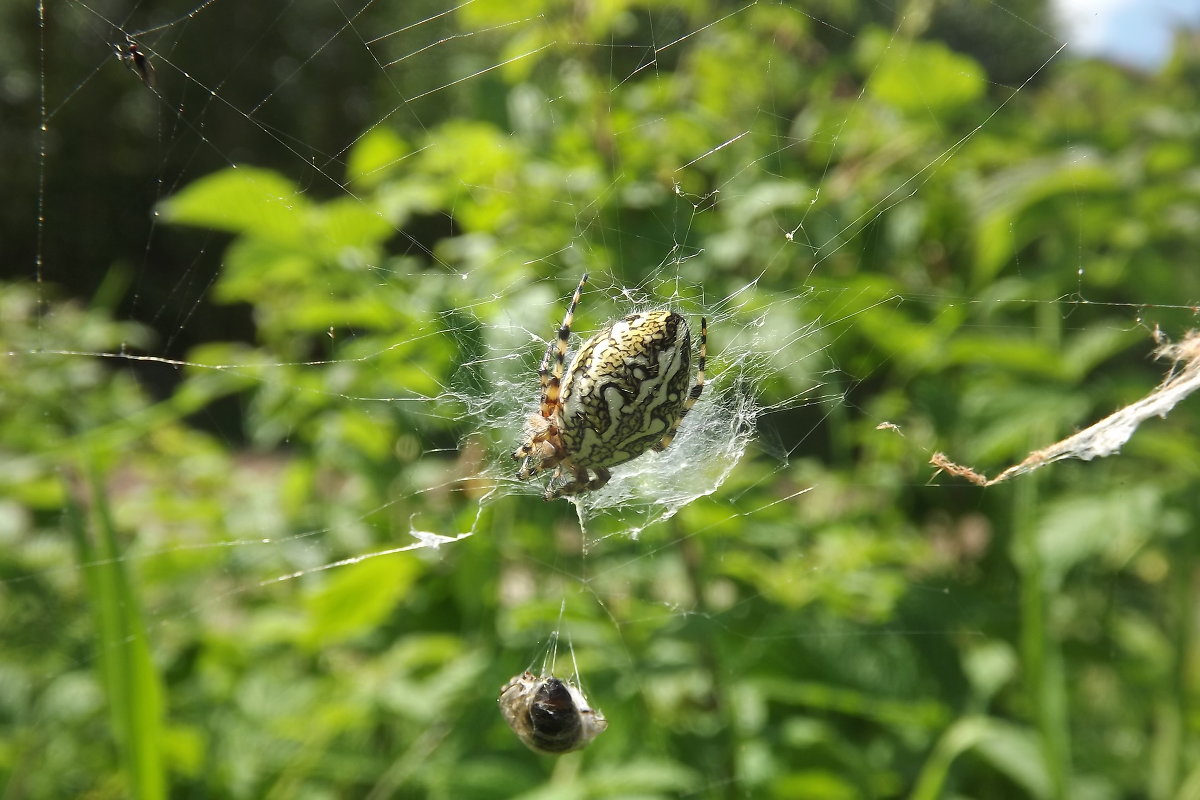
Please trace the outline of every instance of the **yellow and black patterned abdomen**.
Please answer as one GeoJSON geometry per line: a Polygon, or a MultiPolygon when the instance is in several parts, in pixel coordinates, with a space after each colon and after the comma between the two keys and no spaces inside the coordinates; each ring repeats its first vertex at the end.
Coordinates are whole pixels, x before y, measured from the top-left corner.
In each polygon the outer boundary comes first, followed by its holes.
{"type": "Polygon", "coordinates": [[[610,325],[586,341],[575,356],[563,381],[558,421],[562,442],[575,466],[592,469],[623,464],[659,444],[678,418],[687,395],[691,356],[691,334],[685,319],[672,311],[660,310],[632,314],[610,325]]]}

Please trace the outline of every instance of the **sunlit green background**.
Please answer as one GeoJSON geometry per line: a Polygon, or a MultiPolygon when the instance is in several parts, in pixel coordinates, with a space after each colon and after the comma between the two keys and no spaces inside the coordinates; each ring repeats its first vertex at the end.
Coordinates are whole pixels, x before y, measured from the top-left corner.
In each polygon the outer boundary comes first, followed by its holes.
{"type": "Polygon", "coordinates": [[[1150,360],[1155,325],[1176,339],[1191,326],[1200,288],[1200,48],[1185,36],[1157,75],[1060,56],[1041,4],[819,2],[810,4],[479,2],[434,19],[444,6],[370,6],[361,18],[318,3],[215,6],[141,38],[157,61],[153,91],[115,61],[101,6],[51,7],[44,30],[29,8],[5,9],[14,162],[2,220],[11,248],[0,304],[0,798],[414,798],[1200,798],[1196,593],[1200,575],[1197,401],[1143,427],[1117,458],[1059,465],[987,491],[938,475],[926,461],[936,449],[992,472],[1149,392],[1169,367],[1150,360]],[[498,380],[530,379],[541,351],[513,323],[546,337],[583,270],[599,278],[580,319],[585,330],[620,312],[618,286],[675,292],[711,306],[736,293],[739,309],[709,340],[719,370],[723,344],[762,314],[777,343],[756,369],[764,414],[750,452],[721,489],[632,540],[619,534],[587,548],[572,507],[469,482],[508,442],[485,438],[445,390],[488,397],[498,380]],[[611,725],[586,752],[553,760],[525,751],[495,710],[497,689],[539,655],[561,614],[590,697],[611,725]],[[412,543],[410,529],[473,537],[281,580],[351,556],[412,543]],[[98,357],[100,353],[152,354],[181,364],[98,357]],[[382,66],[449,36],[441,50],[382,66]]]}

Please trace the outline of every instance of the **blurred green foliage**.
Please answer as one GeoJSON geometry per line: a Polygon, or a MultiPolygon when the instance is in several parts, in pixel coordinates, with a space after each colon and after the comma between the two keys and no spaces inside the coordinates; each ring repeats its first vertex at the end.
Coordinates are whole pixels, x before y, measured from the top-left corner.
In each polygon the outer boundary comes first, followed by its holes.
{"type": "MultiPolygon", "coordinates": [[[[1198,424],[1194,401],[1138,433],[1119,458],[1056,467],[988,491],[932,479],[927,455],[940,448],[973,463],[1002,466],[1150,390],[1165,368],[1146,360],[1151,325],[1182,334],[1200,283],[1189,262],[1200,248],[1200,64],[1186,44],[1157,76],[1140,76],[1106,64],[1054,60],[1018,91],[910,19],[872,19],[854,4],[824,3],[806,13],[781,5],[668,4],[658,17],[622,4],[475,3],[452,15],[480,68],[504,65],[464,84],[444,122],[372,126],[345,155],[344,191],[323,192],[266,166],[232,166],[182,186],[156,208],[164,221],[228,236],[211,299],[252,309],[256,341],[231,341],[216,329],[177,366],[182,377],[164,397],[145,392],[118,352],[156,352],[146,329],[115,320],[103,291],[87,309],[42,285],[6,284],[0,297],[0,488],[0,772],[7,797],[848,798],[893,797],[1200,798],[1196,625],[1198,424]],[[738,294],[744,316],[710,332],[713,355],[760,311],[780,346],[765,356],[759,445],[721,489],[642,535],[585,544],[570,506],[519,495],[488,503],[474,475],[500,442],[477,438],[460,397],[533,376],[536,345],[557,320],[528,318],[527,308],[555,308],[585,269],[618,285],[682,290],[702,303],[738,294]],[[494,708],[499,687],[536,657],[561,614],[590,696],[611,726],[585,753],[549,760],[524,751],[494,708]],[[412,543],[410,531],[475,534],[457,543],[365,559],[355,557],[412,543]],[[642,71],[624,43],[675,42],[642,71]],[[238,431],[212,430],[205,415],[233,407],[238,431]],[[417,235],[430,218],[452,221],[442,236],[417,235]],[[828,403],[806,402],[815,383],[828,403]]],[[[596,291],[580,314],[584,330],[621,311],[596,291]]]]}

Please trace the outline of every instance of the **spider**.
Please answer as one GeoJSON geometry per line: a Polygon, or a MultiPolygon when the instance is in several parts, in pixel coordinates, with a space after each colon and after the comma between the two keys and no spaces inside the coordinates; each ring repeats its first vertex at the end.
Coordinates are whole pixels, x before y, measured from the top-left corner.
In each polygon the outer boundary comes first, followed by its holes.
{"type": "Polygon", "coordinates": [[[678,314],[665,310],[638,312],[612,322],[582,344],[563,377],[572,319],[589,275],[583,274],[554,341],[549,344],[538,371],[542,391],[539,411],[527,418],[521,443],[512,456],[523,461],[516,478],[526,481],[549,467],[556,469],[543,497],[547,500],[601,489],[611,478],[610,468],[628,462],[649,450],[662,451],[672,443],[682,421],[703,393],[707,348],[707,320],[702,318],[696,383],[687,391],[691,357],[691,336],[686,320],[678,314]],[[571,476],[555,488],[555,483],[566,472],[571,476]]]}
{"type": "Polygon", "coordinates": [[[149,87],[153,87],[154,81],[154,67],[148,57],[140,48],[139,44],[129,34],[125,34],[125,45],[114,45],[115,52],[118,58],[130,68],[149,87]]]}

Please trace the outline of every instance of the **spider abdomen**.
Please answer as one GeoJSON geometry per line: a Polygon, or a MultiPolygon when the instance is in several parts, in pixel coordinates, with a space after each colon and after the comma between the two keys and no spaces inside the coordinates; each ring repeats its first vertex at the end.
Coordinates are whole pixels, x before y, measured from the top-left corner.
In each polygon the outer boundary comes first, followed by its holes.
{"type": "Polygon", "coordinates": [[[691,358],[691,336],[685,318],[671,311],[659,310],[632,314],[610,325],[586,341],[577,352],[563,381],[558,421],[562,443],[576,466],[595,469],[623,464],[659,444],[678,418],[687,395],[691,358]]]}

